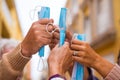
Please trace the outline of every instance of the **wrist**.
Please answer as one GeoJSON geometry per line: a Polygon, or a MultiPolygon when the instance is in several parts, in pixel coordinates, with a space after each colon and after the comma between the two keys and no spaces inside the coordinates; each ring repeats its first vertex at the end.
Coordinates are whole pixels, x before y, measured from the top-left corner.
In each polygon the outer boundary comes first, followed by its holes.
{"type": "Polygon", "coordinates": [[[93,68],[99,72],[103,77],[107,77],[106,76],[111,70],[114,66],[114,65],[103,58],[102,57],[98,57],[100,58],[97,58],[96,62],[94,64],[93,68]]]}
{"type": "Polygon", "coordinates": [[[102,58],[100,56],[96,56],[95,61],[94,59],[94,63],[93,61],[91,66],[90,64],[90,67],[94,67],[92,68],[97,69],[101,64],[102,58]]]}
{"type": "Polygon", "coordinates": [[[31,57],[32,56],[29,51],[25,46],[25,44],[24,46],[21,42],[21,54],[26,57],[31,57]]]}
{"type": "Polygon", "coordinates": [[[52,63],[54,64],[48,64],[49,66],[49,76],[51,76],[55,74],[58,74],[64,76],[64,72],[63,71],[61,66],[60,68],[60,65],[56,63],[52,63]]]}

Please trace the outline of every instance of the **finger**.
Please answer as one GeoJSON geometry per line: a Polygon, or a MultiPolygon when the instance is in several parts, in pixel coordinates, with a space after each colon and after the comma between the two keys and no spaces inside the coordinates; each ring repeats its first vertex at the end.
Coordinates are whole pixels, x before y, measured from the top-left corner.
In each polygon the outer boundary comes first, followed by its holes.
{"type": "Polygon", "coordinates": [[[57,29],[54,31],[59,33],[60,31],[59,30],[59,26],[55,25],[53,26],[57,29]]]}
{"type": "Polygon", "coordinates": [[[56,45],[51,43],[49,45],[51,51],[56,45]]]}
{"type": "Polygon", "coordinates": [[[76,56],[72,56],[73,60],[80,63],[83,63],[83,58],[81,57],[76,56]]]}
{"type": "Polygon", "coordinates": [[[59,46],[59,44],[55,45],[55,48],[58,48],[59,46]]]}
{"type": "Polygon", "coordinates": [[[84,41],[76,40],[78,39],[74,39],[70,42],[73,44],[83,45],[84,43],[84,41]]]}
{"type": "Polygon", "coordinates": [[[52,40],[52,35],[46,32],[42,33],[43,34],[45,35],[41,35],[43,36],[41,37],[52,40]]]}
{"type": "Polygon", "coordinates": [[[35,31],[36,35],[40,36],[44,38],[52,39],[53,35],[52,35],[47,32],[42,30],[43,31],[39,30],[37,30],[35,31]]]}
{"type": "Polygon", "coordinates": [[[73,55],[74,51],[72,50],[70,50],[70,54],[73,55]]]}
{"type": "Polygon", "coordinates": [[[54,28],[53,24],[46,24],[48,25],[44,25],[40,26],[44,29],[42,30],[45,31],[50,34],[55,28],[54,28]]]}
{"type": "Polygon", "coordinates": [[[67,28],[66,33],[66,38],[71,41],[72,37],[72,34],[67,28]]]}
{"type": "Polygon", "coordinates": [[[68,46],[69,44],[70,43],[66,42],[63,44],[68,46]]]}
{"type": "Polygon", "coordinates": [[[73,56],[84,57],[85,53],[82,51],[74,51],[72,54],[73,56]],[[76,54],[73,53],[77,52],[76,53],[76,54]]]}
{"type": "Polygon", "coordinates": [[[53,34],[54,38],[58,39],[59,41],[60,34],[58,32],[54,32],[53,34]]]}
{"type": "Polygon", "coordinates": [[[40,31],[38,32],[45,31],[46,31],[46,27],[45,29],[46,25],[40,25],[42,24],[33,23],[36,25],[32,26],[32,29],[35,31],[40,31]]]}
{"type": "Polygon", "coordinates": [[[45,19],[42,19],[38,20],[39,25],[40,24],[45,25],[51,22],[52,24],[54,22],[53,19],[43,18],[45,19]]]}
{"type": "Polygon", "coordinates": [[[42,24],[38,24],[35,26],[39,28],[37,29],[41,29],[42,27],[42,30],[50,32],[54,30],[56,28],[52,25],[54,24],[49,24],[45,25],[45,24],[40,25],[42,24]]]}
{"type": "Polygon", "coordinates": [[[69,40],[67,39],[64,40],[67,42],[69,42],[69,40]]]}
{"type": "Polygon", "coordinates": [[[67,49],[68,47],[69,49],[69,43],[67,42],[65,42],[63,46],[63,48],[67,49]]]}
{"type": "Polygon", "coordinates": [[[40,47],[42,43],[43,45],[42,46],[46,45],[51,43],[51,40],[49,39],[45,39],[47,38],[40,37],[39,40],[40,45],[39,43],[40,47]]]}
{"type": "Polygon", "coordinates": [[[50,19],[49,23],[54,23],[54,20],[52,19],[50,19]]]}
{"type": "Polygon", "coordinates": [[[53,25],[54,24],[48,24],[50,25],[46,26],[49,32],[51,32],[55,29],[53,25]]]}
{"type": "Polygon", "coordinates": [[[59,42],[59,40],[58,39],[54,39],[51,41],[55,44],[58,44],[59,42]]]}
{"type": "Polygon", "coordinates": [[[37,31],[41,32],[42,31],[46,32],[46,28],[44,27],[47,25],[43,25],[39,24],[37,25],[36,26],[36,31],[37,31]]]}
{"type": "Polygon", "coordinates": [[[71,47],[72,50],[79,51],[85,51],[85,47],[84,46],[72,44],[71,47]]]}

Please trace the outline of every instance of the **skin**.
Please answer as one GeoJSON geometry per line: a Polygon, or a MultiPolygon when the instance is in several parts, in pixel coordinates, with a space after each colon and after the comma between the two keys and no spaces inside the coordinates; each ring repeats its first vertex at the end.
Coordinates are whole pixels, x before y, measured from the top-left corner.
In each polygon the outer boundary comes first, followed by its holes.
{"type": "MultiPolygon", "coordinates": [[[[59,29],[57,29],[53,34],[52,42],[49,44],[51,51],[59,42],[59,37],[60,39],[59,35],[60,37],[59,29]]],[[[66,30],[66,37],[65,41],[69,42],[70,44],[72,37],[72,33],[68,30],[66,30]]],[[[57,25],[56,27],[58,27],[57,25]]]]}
{"type": "MultiPolygon", "coordinates": [[[[70,31],[67,31],[66,34],[67,34],[66,37],[66,41],[72,44],[69,45],[71,50],[76,51],[78,51],[78,54],[76,56],[72,56],[72,59],[75,61],[80,62],[78,63],[82,64],[87,67],[91,67],[95,69],[97,71],[104,77],[108,76],[107,75],[111,70],[111,69],[115,66],[112,64],[108,61],[103,58],[94,51],[87,42],[85,42],[77,40],[74,39],[74,41],[73,39],[71,43],[72,36],[73,35],[68,32],[70,31]]],[[[60,57],[55,58],[55,55],[52,55],[52,52],[50,55],[54,58],[53,62],[55,63],[52,63],[51,58],[48,59],[49,67],[49,69],[52,69],[48,72],[50,72],[50,76],[56,74],[60,74],[64,76],[64,71],[69,70],[70,69],[67,69],[65,70],[65,67],[58,67],[60,66],[58,60],[60,60],[64,59],[64,57],[60,58],[60,57]],[[53,66],[50,65],[55,65],[53,66]]],[[[57,52],[57,50],[54,51],[53,49],[53,54],[54,52],[58,53],[59,52],[60,54],[60,51],[57,52]]],[[[62,61],[65,63],[68,61],[66,60],[62,61]]],[[[69,65],[69,67],[71,67],[70,64],[69,64],[65,66],[68,66],[69,65]]],[[[87,71],[85,67],[85,71],[87,74],[87,71]]],[[[60,55],[59,53],[59,56],[64,55],[62,54],[60,55]]],[[[68,56],[72,54],[67,54],[69,55],[65,55],[68,56]]],[[[88,75],[83,76],[85,77],[87,76],[88,78],[88,75]]],[[[58,38],[57,38],[58,40],[60,39],[58,38]]],[[[58,34],[60,33],[56,33],[58,34]]],[[[60,35],[56,35],[58,36],[60,35]]],[[[61,65],[63,65],[62,63],[61,65]]],[[[85,79],[87,79],[86,77],[85,79]]]]}
{"type": "MultiPolygon", "coordinates": [[[[54,23],[53,19],[41,19],[37,21],[32,24],[31,27],[23,41],[21,43],[21,47],[22,51],[21,51],[23,56],[30,57],[37,52],[40,48],[41,47],[45,45],[49,44],[51,49],[55,47],[55,46],[58,42],[59,36],[59,32],[58,30],[53,33],[54,34],[49,34],[46,30],[46,25],[49,23],[54,23]]],[[[50,26],[49,24],[48,29],[49,33],[50,32],[56,28],[59,26],[53,25],[55,26],[50,26]]],[[[28,78],[30,78],[29,75],[28,78]]]]}
{"type": "MultiPolygon", "coordinates": [[[[49,66],[48,64],[49,68],[49,76],[51,76],[55,74],[59,74],[63,76],[64,76],[64,75],[67,70],[70,74],[71,75],[72,75],[73,65],[74,62],[73,61],[65,66],[67,66],[67,67],[66,71],[64,66],[63,68],[61,67],[56,67],[61,65],[59,65],[59,60],[65,60],[63,62],[66,63],[72,58],[69,58],[69,60],[65,59],[67,60],[62,59],[65,57],[67,57],[71,55],[72,54],[69,54],[61,58],[60,56],[59,58],[57,54],[56,56],[52,54],[52,52],[51,52],[49,57],[48,60],[49,66]],[[56,59],[55,60],[54,59],[52,63],[51,59],[54,58],[56,59]],[[58,57],[56,58],[54,57],[58,57]]],[[[54,36],[57,36],[56,41],[52,41],[55,43],[51,45],[54,45],[51,47],[51,50],[54,52],[59,53],[61,53],[59,51],[57,52],[57,50],[60,50],[55,48],[55,50],[52,50],[53,48],[52,47],[54,47],[59,41],[59,31],[56,31],[54,34],[54,36]]],[[[68,30],[66,30],[66,40],[69,44],[69,49],[70,47],[70,46],[72,38],[72,33],[68,30]]],[[[84,80],[88,80],[87,79],[89,75],[86,67],[84,67],[84,73],[85,71],[84,80]]],[[[62,53],[63,54],[58,54],[61,56],[66,53],[62,53]]],[[[65,64],[60,64],[63,65],[65,64]]],[[[73,54],[73,51],[72,52],[73,54]]]]}
{"type": "MultiPolygon", "coordinates": [[[[21,42],[22,54],[27,57],[30,57],[38,51],[40,47],[41,47],[47,44],[50,44],[51,51],[52,50],[50,55],[48,59],[49,68],[50,76],[54,74],[58,73],[62,75],[64,75],[64,73],[67,69],[68,71],[68,66],[70,63],[71,62],[72,64],[72,57],[73,59],[73,60],[78,62],[86,66],[93,67],[95,69],[104,77],[108,74],[113,67],[114,65],[107,61],[101,57],[90,47],[88,43],[76,40],[73,40],[71,45],[71,49],[74,50],[78,51],[78,55],[76,56],[70,57],[72,52],[69,47],[70,45],[67,43],[61,47],[56,46],[54,49],[54,46],[58,43],[59,39],[59,31],[57,31],[54,33],[52,35],[46,32],[46,25],[49,23],[53,23],[53,20],[51,19],[41,19],[41,20],[34,22],[31,27],[28,33],[23,41],[21,42]],[[107,70],[106,68],[107,65],[107,70]]],[[[66,37],[66,41],[71,42],[71,34],[68,32],[66,32],[67,36],[66,37]]],[[[48,29],[51,31],[56,27],[52,27],[48,29]]]]}
{"type": "MultiPolygon", "coordinates": [[[[40,48],[41,47],[47,44],[50,44],[52,39],[53,35],[49,34],[46,30],[46,25],[49,23],[53,23],[53,20],[51,19],[41,19],[33,23],[31,27],[23,41],[22,40],[21,45],[22,51],[21,51],[24,56],[29,57],[30,57],[37,52],[40,48]]],[[[49,28],[49,31],[52,31],[53,29],[54,28],[49,28]]]]}
{"type": "Polygon", "coordinates": [[[72,63],[72,57],[73,51],[71,51],[69,47],[69,43],[68,42],[64,42],[66,43],[61,47],[58,46],[58,45],[54,48],[53,49],[50,54],[48,58],[48,62],[49,72],[49,76],[51,76],[55,74],[59,74],[63,76],[64,76],[64,73],[67,72],[65,71],[69,69],[70,65],[68,65],[72,63]]]}
{"type": "Polygon", "coordinates": [[[73,50],[78,51],[78,52],[77,56],[74,56],[72,57],[74,61],[76,61],[86,66],[91,67],[98,71],[103,77],[106,77],[107,75],[111,70],[114,66],[114,65],[109,62],[96,53],[90,46],[87,42],[85,42],[73,39],[75,40],[72,41],[71,48],[73,50]]]}
{"type": "MultiPolygon", "coordinates": [[[[22,41],[20,45],[21,45],[21,51],[22,55],[26,57],[30,57],[34,54],[43,46],[48,44],[50,44],[48,45],[53,44],[53,46],[51,46],[52,52],[51,50],[51,54],[48,59],[49,66],[49,70],[50,76],[56,73],[58,73],[62,75],[64,75],[64,72],[70,67],[68,66],[72,61],[72,52],[69,47],[70,46],[69,43],[66,43],[61,47],[56,46],[55,48],[53,47],[57,44],[56,43],[58,43],[59,38],[59,34],[57,30],[55,33],[51,34],[49,34],[46,30],[46,25],[49,23],[53,23],[53,20],[51,19],[41,19],[37,21],[32,24],[31,27],[23,41],[22,41]],[[54,43],[53,41],[52,43],[52,40],[57,42],[54,43]]],[[[50,32],[56,28],[58,26],[53,25],[55,26],[48,26],[50,27],[48,31],[50,31],[50,32]]],[[[66,33],[68,34],[67,31],[66,33]]],[[[68,40],[69,42],[69,39],[68,40]]]]}
{"type": "MultiPolygon", "coordinates": [[[[72,54],[67,56],[67,54],[70,54],[71,53],[69,46],[71,46],[67,43],[64,43],[66,44],[62,47],[58,48],[58,47],[59,46],[55,47],[57,43],[58,45],[59,39],[59,30],[56,30],[53,34],[49,34],[46,30],[46,26],[48,23],[52,23],[55,22],[51,19],[41,19],[41,20],[34,22],[31,27],[23,41],[22,40],[21,45],[22,51],[21,51],[23,56],[30,57],[37,52],[40,48],[41,47],[45,45],[49,44],[51,51],[52,49],[50,57],[49,56],[48,61],[50,72],[49,71],[50,75],[51,75],[55,73],[59,73],[63,75],[66,69],[66,68],[63,70],[61,69],[65,67],[63,66],[67,67],[66,66],[65,64],[69,65],[68,63],[69,63],[73,60],[69,58],[71,58],[72,58],[72,54]],[[55,59],[53,61],[53,57],[54,58],[58,59],[56,58],[59,56],[58,60],[57,61],[62,64],[60,65],[58,65],[57,62],[55,63],[56,60],[55,59]],[[65,55],[58,55],[58,53],[61,54],[65,53],[63,54],[65,55]],[[64,60],[62,62],[60,61],[62,59],[64,60]],[[57,69],[60,70],[58,72],[57,69]],[[69,57],[67,58],[66,59],[65,57],[69,57]],[[55,69],[56,69],[57,70],[53,70],[55,69]],[[63,58],[63,57],[65,58],[63,59],[63,58]],[[65,63],[64,62],[65,59],[65,63]],[[58,67],[56,68],[54,67],[58,67]],[[55,55],[57,56],[54,56],[55,55]],[[68,61],[70,62],[67,62],[68,61]]],[[[53,26],[49,26],[48,31],[50,31],[50,32],[56,28],[59,27],[55,25],[53,26]]],[[[66,41],[69,41],[70,40],[70,36],[68,35],[72,34],[68,31],[66,31],[67,36],[66,37],[66,41]]],[[[67,68],[68,70],[68,67],[67,68]]]]}

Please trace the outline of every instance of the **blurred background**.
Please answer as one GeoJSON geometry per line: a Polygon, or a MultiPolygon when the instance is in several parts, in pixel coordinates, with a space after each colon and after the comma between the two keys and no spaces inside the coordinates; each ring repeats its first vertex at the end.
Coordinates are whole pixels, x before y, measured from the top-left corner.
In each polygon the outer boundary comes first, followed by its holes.
{"type": "MultiPolygon", "coordinates": [[[[51,14],[51,18],[53,18],[55,22],[55,24],[58,24],[59,12],[61,7],[65,7],[68,8],[68,12],[69,14],[67,17],[68,28],[77,33],[84,34],[86,34],[86,41],[90,43],[90,44],[95,50],[100,55],[109,61],[113,63],[116,63],[119,50],[120,50],[120,0],[0,0],[0,39],[12,39],[19,40],[19,41],[23,40],[28,31],[31,26],[32,22],[35,22],[33,21],[37,20],[37,15],[33,14],[34,15],[29,14],[33,11],[33,13],[35,12],[34,9],[38,6],[48,6],[52,9],[51,14]],[[33,17],[32,21],[31,18],[31,17],[33,17]]],[[[26,80],[47,80],[47,78],[46,76],[48,75],[47,68],[40,72],[37,69],[39,58],[37,54],[33,56],[31,61],[27,64],[24,70],[23,78],[21,79],[26,80]]],[[[46,55],[44,59],[45,64],[46,62],[46,60],[49,53],[49,49],[50,48],[46,47],[46,55]]],[[[100,80],[102,79],[100,75],[95,71],[94,70],[94,75],[98,77],[100,80]]],[[[67,76],[69,75],[67,74],[66,74],[67,76]]]]}

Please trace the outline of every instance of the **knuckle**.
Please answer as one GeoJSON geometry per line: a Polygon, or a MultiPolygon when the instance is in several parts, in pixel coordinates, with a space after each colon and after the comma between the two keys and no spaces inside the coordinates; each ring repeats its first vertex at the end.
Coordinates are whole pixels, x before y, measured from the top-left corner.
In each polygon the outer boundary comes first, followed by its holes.
{"type": "Polygon", "coordinates": [[[37,36],[35,39],[35,42],[39,42],[40,40],[37,36]]]}
{"type": "Polygon", "coordinates": [[[83,51],[86,51],[87,47],[85,45],[83,48],[83,51]]]}
{"type": "Polygon", "coordinates": [[[37,27],[37,25],[32,25],[32,30],[35,31],[37,27]]]}
{"type": "Polygon", "coordinates": [[[33,31],[32,33],[36,36],[34,37],[37,37],[38,31],[34,30],[33,31]]]}
{"type": "Polygon", "coordinates": [[[67,49],[67,45],[62,46],[66,49],[67,49]]]}
{"type": "Polygon", "coordinates": [[[69,48],[69,46],[68,45],[64,45],[64,49],[68,50],[69,48]]]}
{"type": "Polygon", "coordinates": [[[31,26],[35,26],[37,23],[38,22],[35,22],[31,24],[33,25],[31,26]]]}
{"type": "Polygon", "coordinates": [[[86,47],[87,46],[90,44],[87,42],[84,43],[86,47]]]}

